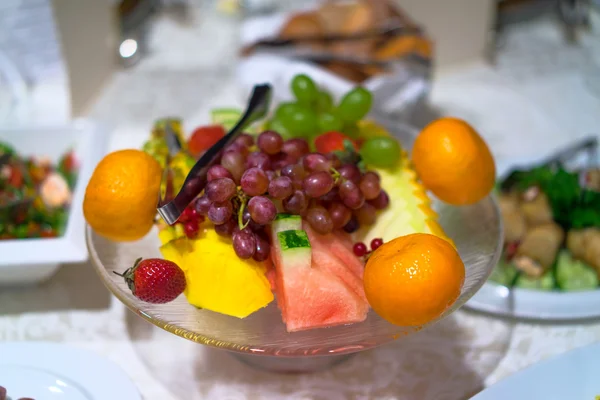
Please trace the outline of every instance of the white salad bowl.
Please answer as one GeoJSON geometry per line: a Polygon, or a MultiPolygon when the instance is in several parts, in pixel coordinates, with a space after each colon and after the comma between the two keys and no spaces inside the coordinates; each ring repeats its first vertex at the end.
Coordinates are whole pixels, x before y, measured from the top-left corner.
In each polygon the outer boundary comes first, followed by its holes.
{"type": "Polygon", "coordinates": [[[79,163],[78,176],[73,196],[65,233],[62,237],[0,240],[0,285],[5,286],[39,283],[53,275],[62,263],[74,263],[87,261],[88,257],[85,241],[84,222],[82,203],[87,183],[95,167],[107,149],[108,135],[99,126],[89,121],[79,120],[68,125],[48,127],[20,127],[0,128],[0,141],[10,144],[20,155],[29,156],[48,157],[53,162],[57,162],[60,157],[70,149],[74,150],[75,157],[79,163]]]}

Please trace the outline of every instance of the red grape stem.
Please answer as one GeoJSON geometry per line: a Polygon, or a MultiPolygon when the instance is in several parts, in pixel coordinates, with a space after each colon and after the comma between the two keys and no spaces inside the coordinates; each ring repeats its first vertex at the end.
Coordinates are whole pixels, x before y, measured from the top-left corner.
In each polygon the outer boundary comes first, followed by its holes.
{"type": "Polygon", "coordinates": [[[331,174],[332,172],[332,177],[334,181],[334,184],[338,185],[337,184],[339,179],[341,179],[341,176],[339,172],[333,167],[331,167],[330,170],[331,174]]]}
{"type": "Polygon", "coordinates": [[[240,202],[240,206],[238,212],[238,225],[240,230],[242,230],[247,227],[250,221],[250,218],[244,225],[243,220],[243,213],[248,200],[246,195],[240,190],[239,192],[238,190],[238,197],[240,202]]]}

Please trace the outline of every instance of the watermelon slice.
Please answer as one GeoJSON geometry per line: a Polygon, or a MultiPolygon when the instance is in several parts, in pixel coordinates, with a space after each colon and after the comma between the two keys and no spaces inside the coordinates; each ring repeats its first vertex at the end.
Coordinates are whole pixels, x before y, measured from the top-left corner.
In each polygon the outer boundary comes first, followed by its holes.
{"type": "Polygon", "coordinates": [[[312,248],[305,231],[297,230],[288,230],[277,233],[274,238],[272,255],[276,270],[277,301],[282,312],[287,331],[291,332],[359,322],[365,320],[368,310],[368,304],[346,285],[342,280],[325,268],[313,267],[312,248]]]}
{"type": "Polygon", "coordinates": [[[356,265],[350,266],[346,259],[352,263],[358,263],[361,273],[364,268],[361,261],[354,256],[352,252],[348,253],[345,247],[337,237],[332,234],[325,235],[319,234],[312,230],[308,223],[305,223],[305,229],[309,238],[312,248],[312,253],[313,267],[327,271],[335,275],[340,279],[362,299],[367,302],[362,279],[362,275],[359,276],[356,271],[356,265]],[[336,256],[339,252],[342,257],[336,256]]]}
{"type": "Polygon", "coordinates": [[[341,233],[322,235],[313,230],[307,222],[304,222],[303,227],[306,231],[309,237],[311,244],[315,243],[319,243],[326,248],[328,252],[338,258],[344,266],[360,280],[360,284],[362,296],[364,296],[364,291],[362,283],[364,272],[364,264],[359,258],[354,255],[352,248],[353,244],[349,236],[345,236],[341,233]]]}

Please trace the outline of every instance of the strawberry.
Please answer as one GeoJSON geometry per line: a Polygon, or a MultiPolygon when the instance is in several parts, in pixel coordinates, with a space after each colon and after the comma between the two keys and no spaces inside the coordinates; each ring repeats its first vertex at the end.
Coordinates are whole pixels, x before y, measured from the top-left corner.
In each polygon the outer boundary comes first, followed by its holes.
{"type": "Polygon", "coordinates": [[[345,135],[339,132],[332,131],[319,135],[315,140],[315,146],[317,151],[323,154],[329,153],[335,151],[342,151],[346,149],[345,142],[350,143],[354,147],[354,151],[358,149],[355,143],[352,139],[345,135]]]}
{"type": "Polygon", "coordinates": [[[207,126],[202,126],[197,128],[192,134],[188,141],[188,147],[189,151],[193,156],[197,156],[211,147],[221,139],[226,133],[225,129],[220,125],[211,125],[207,126]]]}
{"type": "Polygon", "coordinates": [[[170,302],[179,296],[184,290],[186,286],[186,281],[184,273],[178,265],[170,261],[156,258],[142,260],[142,257],[135,261],[134,265],[122,274],[112,271],[117,275],[123,277],[129,288],[135,297],[145,302],[157,304],[162,304],[170,302]]]}

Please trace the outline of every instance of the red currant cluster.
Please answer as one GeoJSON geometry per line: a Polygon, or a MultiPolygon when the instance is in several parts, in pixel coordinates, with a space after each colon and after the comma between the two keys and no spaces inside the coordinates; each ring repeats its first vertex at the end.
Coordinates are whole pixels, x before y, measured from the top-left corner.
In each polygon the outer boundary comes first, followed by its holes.
{"type": "Polygon", "coordinates": [[[196,237],[200,229],[200,225],[206,218],[195,209],[195,203],[193,202],[185,209],[176,223],[182,224],[185,235],[189,238],[192,239],[196,237]]]}
{"type": "Polygon", "coordinates": [[[354,254],[358,257],[362,257],[369,254],[374,251],[378,248],[384,243],[382,238],[376,238],[371,241],[370,246],[371,249],[369,250],[366,245],[362,242],[358,242],[354,244],[353,249],[354,254]]]}

